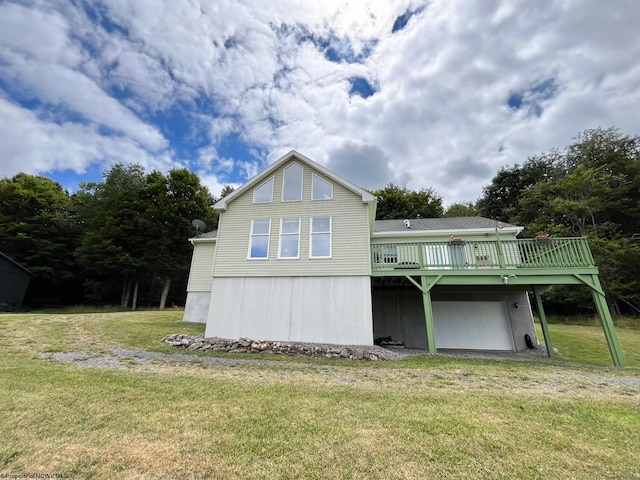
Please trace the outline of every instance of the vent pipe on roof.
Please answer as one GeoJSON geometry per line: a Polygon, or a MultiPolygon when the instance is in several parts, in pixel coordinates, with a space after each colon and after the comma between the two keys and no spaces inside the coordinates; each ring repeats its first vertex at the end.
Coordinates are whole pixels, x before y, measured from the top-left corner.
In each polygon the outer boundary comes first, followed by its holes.
{"type": "Polygon", "coordinates": [[[406,220],[405,218],[404,223],[407,228],[410,228],[410,221],[407,219],[406,220]]]}

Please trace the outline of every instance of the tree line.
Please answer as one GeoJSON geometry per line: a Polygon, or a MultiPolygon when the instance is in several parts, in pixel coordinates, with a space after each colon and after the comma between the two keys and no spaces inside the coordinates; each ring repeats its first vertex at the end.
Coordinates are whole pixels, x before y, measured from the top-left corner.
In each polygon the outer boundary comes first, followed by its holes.
{"type": "MultiPolygon", "coordinates": [[[[217,213],[211,207],[216,200],[195,174],[185,169],[174,169],[165,174],[155,171],[148,173],[139,165],[126,166],[118,164],[104,173],[102,182],[81,183],[77,192],[70,194],[57,183],[44,177],[21,173],[11,178],[0,179],[0,250],[28,268],[35,274],[26,302],[33,305],[90,303],[129,306],[162,306],[168,303],[184,304],[192,248],[186,239],[196,234],[190,222],[199,217],[213,230],[217,224],[217,213]]],[[[614,128],[582,131],[570,146],[530,157],[524,163],[501,168],[476,202],[455,203],[446,208],[434,189],[411,190],[391,184],[372,193],[378,197],[377,219],[479,215],[526,227],[521,236],[530,237],[540,234],[555,236],[586,236],[601,274],[601,280],[614,313],[640,313],[640,179],[640,137],[624,135],[614,128]]],[[[546,297],[551,312],[572,313],[591,310],[591,303],[586,290],[556,286],[546,297]]],[[[219,195],[223,196],[234,190],[227,185],[219,195]]]]}
{"type": "MultiPolygon", "coordinates": [[[[640,314],[640,137],[623,135],[616,128],[587,130],[578,135],[573,143],[561,150],[557,149],[528,158],[523,164],[502,168],[486,187],[476,205],[481,215],[524,226],[523,236],[530,237],[540,234],[555,236],[583,236],[588,239],[609,304],[614,314],[627,313],[640,314]]],[[[587,290],[567,287],[555,287],[546,297],[556,312],[569,314],[588,310],[591,304],[587,290]]]]}
{"type": "Polygon", "coordinates": [[[135,308],[139,305],[164,307],[167,303],[183,304],[192,249],[187,239],[196,233],[190,222],[197,217],[204,220],[210,228],[216,228],[217,214],[211,207],[215,200],[196,174],[184,169],[173,169],[165,175],[157,171],[146,173],[140,165],[125,166],[119,163],[103,174],[104,181],[81,183],[77,192],[70,194],[59,184],[45,177],[20,173],[12,178],[0,179],[0,250],[32,271],[34,275],[24,303],[34,306],[88,303],[135,308]]]}

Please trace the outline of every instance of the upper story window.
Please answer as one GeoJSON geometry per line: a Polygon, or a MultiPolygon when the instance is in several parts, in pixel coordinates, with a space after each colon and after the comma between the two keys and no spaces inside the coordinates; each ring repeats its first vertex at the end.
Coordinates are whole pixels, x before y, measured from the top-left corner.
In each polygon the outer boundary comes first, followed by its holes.
{"type": "Polygon", "coordinates": [[[312,200],[326,200],[333,199],[333,185],[314,174],[312,176],[312,200]]]}
{"type": "Polygon", "coordinates": [[[312,217],[311,220],[310,251],[310,258],[331,258],[331,239],[332,221],[331,217],[312,217]]]}
{"type": "Polygon", "coordinates": [[[294,201],[302,201],[303,174],[303,167],[296,163],[292,163],[284,169],[282,199],[283,202],[294,201]]]}
{"type": "Polygon", "coordinates": [[[281,218],[280,233],[280,241],[278,258],[290,258],[295,259],[299,258],[300,230],[300,218],[281,218]]]}
{"type": "Polygon", "coordinates": [[[254,189],[253,203],[270,203],[273,201],[273,197],[274,177],[271,178],[259,186],[254,189]]]}
{"type": "Polygon", "coordinates": [[[248,257],[250,259],[267,259],[268,255],[270,235],[271,219],[262,219],[260,220],[252,220],[251,229],[251,234],[248,257]]]}

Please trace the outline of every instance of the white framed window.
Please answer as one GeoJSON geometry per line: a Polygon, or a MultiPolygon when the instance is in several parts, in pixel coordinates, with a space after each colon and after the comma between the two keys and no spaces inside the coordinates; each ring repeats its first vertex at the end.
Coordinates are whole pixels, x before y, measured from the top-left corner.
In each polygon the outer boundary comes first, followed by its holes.
{"type": "Polygon", "coordinates": [[[260,185],[254,189],[253,199],[253,203],[272,203],[273,199],[274,177],[272,177],[260,185]]]}
{"type": "Polygon", "coordinates": [[[248,255],[248,259],[268,259],[268,255],[270,239],[271,221],[270,219],[258,219],[252,220],[251,227],[251,234],[248,255]]]}
{"type": "Polygon", "coordinates": [[[300,233],[300,218],[282,218],[280,224],[280,237],[278,259],[299,259],[300,233]]]}
{"type": "Polygon", "coordinates": [[[302,201],[303,175],[303,167],[296,163],[292,163],[284,169],[283,176],[283,180],[282,201],[285,202],[302,201]]]}
{"type": "Polygon", "coordinates": [[[330,258],[332,254],[331,236],[332,228],[332,217],[311,217],[310,251],[309,256],[311,258],[330,258]]]}
{"type": "Polygon", "coordinates": [[[330,183],[324,180],[315,174],[312,174],[312,200],[329,200],[333,199],[333,185],[330,183]]]}

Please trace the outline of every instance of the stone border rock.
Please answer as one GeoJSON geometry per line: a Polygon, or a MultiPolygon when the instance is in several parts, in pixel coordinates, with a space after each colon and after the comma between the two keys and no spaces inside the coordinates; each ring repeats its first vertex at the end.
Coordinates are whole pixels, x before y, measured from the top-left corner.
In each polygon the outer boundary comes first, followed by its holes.
{"type": "Polygon", "coordinates": [[[192,336],[181,334],[172,334],[162,338],[163,342],[174,347],[183,348],[189,350],[195,350],[215,352],[242,353],[264,353],[294,356],[301,356],[327,358],[336,358],[367,361],[396,360],[403,357],[395,352],[376,346],[347,346],[291,342],[252,340],[248,338],[232,339],[223,339],[215,337],[205,339],[202,335],[192,336]]]}

